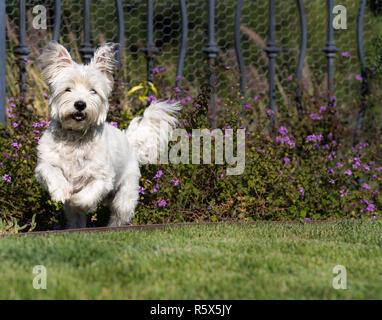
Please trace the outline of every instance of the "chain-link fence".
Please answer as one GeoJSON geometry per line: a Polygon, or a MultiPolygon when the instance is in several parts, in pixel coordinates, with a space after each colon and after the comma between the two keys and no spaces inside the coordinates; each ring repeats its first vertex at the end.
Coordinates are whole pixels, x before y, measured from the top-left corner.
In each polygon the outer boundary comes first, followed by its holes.
{"type": "MultiPolygon", "coordinates": [[[[252,0],[243,2],[240,30],[241,34],[241,41],[247,77],[247,103],[251,103],[254,96],[262,96],[266,99],[268,87],[268,60],[264,49],[268,36],[268,0],[252,0]]],[[[280,49],[276,59],[276,98],[279,103],[285,98],[290,89],[289,85],[291,77],[295,74],[299,50],[300,33],[299,14],[296,1],[292,0],[276,1],[276,43],[280,49]]],[[[123,2],[125,37],[123,71],[120,75],[121,79],[131,87],[146,79],[146,63],[143,49],[146,45],[146,18],[147,2],[142,0],[128,0],[123,2]]],[[[179,2],[172,0],[156,0],[154,4],[154,36],[155,44],[159,51],[155,58],[155,65],[165,68],[164,72],[170,84],[174,84],[181,37],[181,19],[179,2]]],[[[219,51],[217,63],[221,67],[216,70],[217,87],[216,91],[217,105],[222,97],[229,96],[231,86],[239,81],[240,74],[233,72],[227,73],[226,69],[237,70],[237,61],[234,44],[234,21],[236,0],[217,0],[215,4],[215,38],[219,51]]],[[[207,69],[205,48],[208,42],[208,13],[206,0],[187,0],[186,5],[189,29],[182,84],[196,91],[207,69]]],[[[335,30],[335,42],[339,51],[336,57],[335,94],[344,100],[352,98],[349,93],[351,89],[359,90],[360,83],[354,79],[360,68],[357,54],[356,31],[356,21],[358,10],[358,0],[342,0],[341,4],[347,9],[347,30],[335,30]],[[350,62],[346,66],[346,73],[339,67],[344,51],[350,62]]],[[[322,49],[326,44],[327,14],[326,1],[320,0],[304,1],[307,23],[308,46],[303,75],[305,86],[309,90],[315,85],[325,91],[326,57],[322,49]]],[[[26,0],[27,20],[27,43],[31,53],[28,59],[35,59],[51,36],[54,20],[54,1],[26,0]],[[43,5],[47,8],[48,30],[35,30],[32,26],[33,15],[32,10],[35,5],[43,5]]],[[[59,41],[68,48],[75,59],[80,60],[78,50],[83,38],[83,1],[62,0],[62,21],[60,30],[59,41]]],[[[101,42],[117,41],[117,31],[115,0],[105,0],[103,1],[91,1],[91,37],[94,48],[101,42]]],[[[18,22],[19,12],[17,0],[6,0],[7,24],[7,50],[11,53],[18,42],[18,22]]],[[[365,12],[363,33],[366,56],[370,52],[374,39],[373,15],[368,5],[365,12]]],[[[8,86],[18,86],[9,82],[8,86]]]]}

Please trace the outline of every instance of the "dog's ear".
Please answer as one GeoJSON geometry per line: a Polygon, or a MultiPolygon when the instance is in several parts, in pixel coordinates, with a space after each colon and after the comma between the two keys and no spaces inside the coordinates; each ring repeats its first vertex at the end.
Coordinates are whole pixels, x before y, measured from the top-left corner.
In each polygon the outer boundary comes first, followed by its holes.
{"type": "Polygon", "coordinates": [[[54,41],[50,41],[44,49],[42,53],[39,58],[40,65],[42,69],[42,75],[46,83],[49,84],[51,83],[53,78],[63,69],[69,67],[73,66],[73,61],[68,51],[61,45],[54,41]]]}
{"type": "Polygon", "coordinates": [[[108,75],[112,74],[117,63],[116,59],[115,58],[115,53],[118,45],[113,43],[106,43],[98,48],[95,53],[90,63],[91,66],[96,68],[100,71],[108,75]]]}

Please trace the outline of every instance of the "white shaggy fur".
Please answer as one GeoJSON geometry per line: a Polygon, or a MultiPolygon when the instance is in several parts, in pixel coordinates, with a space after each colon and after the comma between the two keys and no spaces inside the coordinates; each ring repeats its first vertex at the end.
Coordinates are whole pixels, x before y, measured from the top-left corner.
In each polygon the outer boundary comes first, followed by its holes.
{"type": "Polygon", "coordinates": [[[161,102],[153,103],[145,110],[143,118],[135,118],[125,132],[105,123],[108,109],[108,100],[113,84],[112,73],[114,66],[113,45],[107,44],[97,50],[88,66],[75,63],[66,49],[55,42],[50,42],[40,57],[43,78],[50,87],[51,95],[49,101],[51,124],[40,139],[38,147],[38,162],[35,172],[37,180],[48,190],[53,201],[64,203],[68,228],[81,228],[86,226],[86,214],[93,211],[102,200],[107,200],[111,205],[111,214],[110,226],[119,226],[130,223],[137,203],[140,173],[139,163],[152,163],[156,161],[157,153],[168,142],[168,138],[178,121],[172,115],[179,110],[178,105],[161,102]],[[78,110],[78,101],[87,106],[82,110],[78,110]]]}

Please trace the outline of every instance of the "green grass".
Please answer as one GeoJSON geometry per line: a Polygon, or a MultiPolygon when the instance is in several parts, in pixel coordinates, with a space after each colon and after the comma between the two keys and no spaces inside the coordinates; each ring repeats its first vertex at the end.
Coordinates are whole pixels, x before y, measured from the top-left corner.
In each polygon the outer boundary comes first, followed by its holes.
{"type": "Polygon", "coordinates": [[[377,221],[315,224],[281,224],[261,223],[254,225],[216,225],[170,228],[153,231],[130,231],[99,233],[86,233],[20,237],[5,237],[0,239],[0,299],[196,299],[382,299],[382,274],[379,269],[382,264],[382,223],[377,221]],[[32,268],[36,265],[44,265],[47,269],[47,290],[35,290],[32,286],[33,277],[32,268]],[[332,289],[333,267],[340,264],[347,268],[347,290],[332,289]]]}

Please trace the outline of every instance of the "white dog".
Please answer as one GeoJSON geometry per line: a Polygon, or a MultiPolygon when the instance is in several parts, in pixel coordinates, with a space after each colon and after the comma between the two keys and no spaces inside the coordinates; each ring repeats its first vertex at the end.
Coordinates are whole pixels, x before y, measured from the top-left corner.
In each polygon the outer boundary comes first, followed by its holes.
{"type": "Polygon", "coordinates": [[[131,223],[138,198],[139,180],[140,176],[139,163],[155,163],[157,152],[168,142],[168,138],[177,123],[176,117],[171,116],[179,109],[178,105],[161,102],[153,103],[145,110],[143,118],[135,118],[126,131],[121,131],[105,122],[109,107],[108,99],[113,87],[112,73],[114,68],[113,45],[107,44],[100,47],[88,65],[75,64],[66,48],[54,42],[50,42],[40,57],[43,78],[50,88],[49,106],[51,121],[50,125],[41,138],[37,149],[38,155],[38,162],[35,172],[37,180],[48,190],[53,201],[64,203],[68,228],[86,228],[86,214],[95,210],[98,204],[105,199],[111,204],[111,213],[110,226],[119,226],[131,223]]]}

